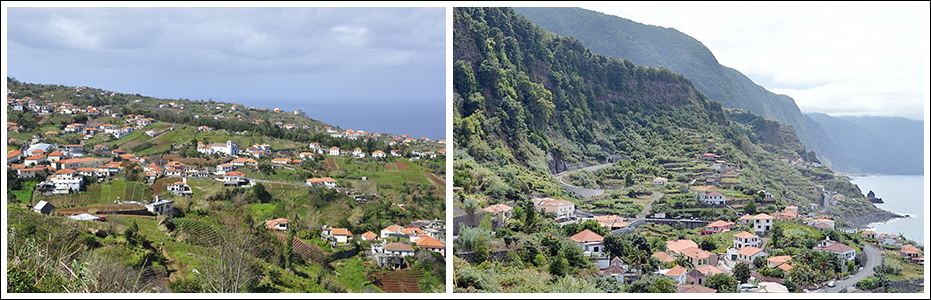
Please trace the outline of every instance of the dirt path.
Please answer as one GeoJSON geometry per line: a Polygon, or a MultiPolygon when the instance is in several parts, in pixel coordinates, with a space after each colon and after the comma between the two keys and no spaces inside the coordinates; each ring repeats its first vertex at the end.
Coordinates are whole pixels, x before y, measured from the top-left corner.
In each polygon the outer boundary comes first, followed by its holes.
{"type": "Polygon", "coordinates": [[[168,278],[170,282],[174,282],[180,278],[181,280],[185,280],[185,276],[183,274],[182,269],[168,253],[165,246],[161,248],[161,249],[164,256],[169,260],[171,267],[174,271],[169,271],[170,273],[168,278]]]}
{"type": "Polygon", "coordinates": [[[429,180],[438,185],[445,190],[445,188],[446,186],[444,181],[435,175],[431,173],[427,172],[424,171],[423,173],[429,180]]]}

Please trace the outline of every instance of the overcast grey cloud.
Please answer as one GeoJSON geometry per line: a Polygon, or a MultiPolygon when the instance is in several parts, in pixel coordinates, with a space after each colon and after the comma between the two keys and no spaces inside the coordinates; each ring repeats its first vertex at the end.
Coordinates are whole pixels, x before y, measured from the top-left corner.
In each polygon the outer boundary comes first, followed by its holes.
{"type": "Polygon", "coordinates": [[[652,25],[674,28],[699,40],[712,51],[721,64],[738,70],[771,91],[793,97],[803,112],[822,112],[837,116],[852,115],[897,116],[923,120],[927,107],[929,44],[929,4],[925,2],[845,2],[841,3],[783,2],[746,3],[736,2],[613,2],[589,4],[583,7],[652,25]]]}
{"type": "MultiPolygon", "coordinates": [[[[446,39],[445,8],[32,8],[10,7],[8,11],[8,75],[27,82],[93,86],[110,90],[167,98],[212,99],[261,106],[256,103],[306,110],[312,118],[315,105],[343,103],[357,113],[367,108],[358,104],[376,104],[416,107],[419,115],[445,115],[445,45],[446,39]]],[[[437,126],[444,127],[445,121],[436,119],[437,126]]],[[[445,130],[430,133],[438,138],[445,130]]],[[[330,121],[343,127],[334,116],[330,121]]]]}

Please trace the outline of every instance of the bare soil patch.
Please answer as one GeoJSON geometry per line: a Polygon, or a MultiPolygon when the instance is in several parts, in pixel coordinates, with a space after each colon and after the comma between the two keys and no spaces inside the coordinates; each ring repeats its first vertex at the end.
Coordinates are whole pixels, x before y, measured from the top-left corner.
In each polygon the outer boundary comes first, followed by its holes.
{"type": "Polygon", "coordinates": [[[397,168],[399,172],[408,169],[409,167],[407,163],[402,161],[396,161],[397,168]]]}

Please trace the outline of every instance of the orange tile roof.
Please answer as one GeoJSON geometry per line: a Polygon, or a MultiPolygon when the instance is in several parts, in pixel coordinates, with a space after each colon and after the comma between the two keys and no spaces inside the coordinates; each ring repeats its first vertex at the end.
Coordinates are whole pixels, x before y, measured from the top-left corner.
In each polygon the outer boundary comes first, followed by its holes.
{"type": "Polygon", "coordinates": [[[656,258],[662,262],[668,262],[675,261],[675,257],[665,252],[657,252],[650,255],[655,258],[656,258]]]}
{"type": "Polygon", "coordinates": [[[744,256],[751,257],[754,255],[763,251],[764,250],[756,247],[750,246],[749,247],[745,247],[738,250],[737,253],[744,256]]]}
{"type": "Polygon", "coordinates": [[[702,265],[695,268],[697,270],[706,276],[709,276],[725,272],[721,269],[715,266],[709,265],[702,265]]]}
{"type": "Polygon", "coordinates": [[[691,247],[682,250],[681,253],[686,256],[697,259],[705,259],[709,258],[714,254],[708,251],[702,250],[696,247],[691,247]]]}
{"type": "Polygon", "coordinates": [[[712,222],[705,226],[708,227],[724,227],[731,226],[735,225],[735,223],[727,221],[719,220],[712,222]]]}
{"type": "Polygon", "coordinates": [[[280,224],[287,224],[289,223],[288,219],[284,218],[277,218],[279,219],[275,219],[266,221],[266,227],[269,227],[274,226],[280,224]]]}
{"type": "Polygon", "coordinates": [[[373,240],[379,237],[378,236],[378,235],[370,231],[367,231],[361,235],[362,237],[368,240],[373,240]]]}
{"type": "Polygon", "coordinates": [[[496,204],[484,208],[482,209],[488,212],[496,212],[511,211],[513,208],[509,206],[502,204],[496,204]]]}
{"type": "Polygon", "coordinates": [[[63,169],[58,171],[57,170],[56,174],[72,174],[76,172],[76,170],[70,169],[63,169]]]}
{"type": "Polygon", "coordinates": [[[670,251],[679,253],[683,250],[689,248],[698,248],[698,244],[693,241],[686,239],[679,239],[677,240],[666,241],[667,249],[670,251]]]}
{"type": "Polygon", "coordinates": [[[344,228],[332,228],[332,235],[350,236],[354,236],[353,235],[348,229],[344,228]]]}
{"type": "Polygon", "coordinates": [[[416,235],[421,235],[425,234],[425,232],[418,228],[408,227],[410,228],[407,228],[401,229],[399,233],[404,234],[409,236],[416,235]]]}
{"type": "Polygon", "coordinates": [[[900,252],[907,254],[922,254],[922,251],[918,248],[912,245],[905,245],[900,248],[900,252]]]}
{"type": "Polygon", "coordinates": [[[231,171],[225,174],[225,176],[243,177],[245,177],[245,174],[241,172],[237,171],[231,171]]]}
{"type": "Polygon", "coordinates": [[[748,238],[758,237],[757,235],[747,232],[743,231],[733,235],[736,237],[747,239],[748,238]]]}
{"type": "Polygon", "coordinates": [[[760,213],[760,214],[754,216],[751,218],[755,220],[768,219],[773,219],[773,217],[769,215],[764,213],[760,213]]]}
{"type": "Polygon", "coordinates": [[[782,264],[787,262],[793,258],[789,255],[782,255],[780,256],[775,256],[767,258],[767,262],[774,264],[782,264]]]}
{"type": "Polygon", "coordinates": [[[605,240],[604,238],[598,234],[588,229],[584,230],[569,238],[578,243],[596,242],[605,240]]]}
{"type": "Polygon", "coordinates": [[[445,244],[438,240],[429,236],[423,236],[416,242],[419,248],[445,248],[445,244]]]}
{"type": "Polygon", "coordinates": [[[388,231],[394,233],[399,231],[403,228],[400,226],[396,225],[392,225],[387,227],[382,231],[388,231]]]}
{"type": "Polygon", "coordinates": [[[682,275],[688,271],[688,270],[681,266],[677,265],[676,266],[666,272],[664,275],[672,277],[677,277],[682,275]]]}

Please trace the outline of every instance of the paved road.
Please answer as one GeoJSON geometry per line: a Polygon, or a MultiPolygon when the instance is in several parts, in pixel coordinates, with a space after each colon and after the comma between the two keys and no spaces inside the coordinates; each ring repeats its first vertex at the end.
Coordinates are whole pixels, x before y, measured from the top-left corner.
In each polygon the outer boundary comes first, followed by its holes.
{"type": "Polygon", "coordinates": [[[267,183],[273,183],[278,184],[289,185],[307,187],[306,183],[294,182],[280,181],[276,181],[260,179],[256,179],[250,178],[249,180],[251,181],[267,183]]]}
{"type": "Polygon", "coordinates": [[[863,268],[863,270],[856,274],[851,276],[847,279],[843,280],[838,280],[835,287],[828,287],[823,290],[823,292],[832,293],[836,293],[855,285],[859,281],[874,274],[874,267],[881,265],[883,259],[882,252],[871,245],[865,245],[863,249],[866,259],[866,263],[863,268]]]}
{"type": "Polygon", "coordinates": [[[553,175],[556,179],[563,187],[572,192],[583,198],[589,198],[597,196],[604,194],[605,190],[603,189],[595,189],[580,187],[575,186],[570,184],[563,181],[563,176],[569,173],[581,170],[592,171],[592,172],[609,166],[614,163],[604,163],[606,164],[601,164],[573,170],[569,170],[553,175]]]}

